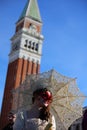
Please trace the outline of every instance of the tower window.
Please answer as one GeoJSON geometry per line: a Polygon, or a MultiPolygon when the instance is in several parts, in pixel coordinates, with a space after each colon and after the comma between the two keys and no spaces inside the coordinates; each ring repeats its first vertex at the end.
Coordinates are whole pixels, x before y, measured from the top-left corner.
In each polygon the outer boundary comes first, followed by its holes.
{"type": "Polygon", "coordinates": [[[23,46],[27,47],[28,40],[25,40],[25,45],[23,46]]]}
{"type": "Polygon", "coordinates": [[[12,51],[15,51],[19,49],[19,43],[14,43],[16,44],[12,45],[12,51]]]}
{"type": "Polygon", "coordinates": [[[35,46],[35,42],[33,42],[32,44],[32,48],[34,51],[35,46]]]}
{"type": "Polygon", "coordinates": [[[28,41],[28,40],[29,39],[25,40],[24,48],[25,47],[30,50],[33,51],[33,50],[38,52],[39,46],[39,44],[37,43],[34,42],[36,41],[28,41]]]}
{"type": "Polygon", "coordinates": [[[29,48],[31,48],[31,41],[29,41],[28,49],[29,48]]]}
{"type": "Polygon", "coordinates": [[[38,51],[38,44],[37,42],[35,50],[38,51]]]}

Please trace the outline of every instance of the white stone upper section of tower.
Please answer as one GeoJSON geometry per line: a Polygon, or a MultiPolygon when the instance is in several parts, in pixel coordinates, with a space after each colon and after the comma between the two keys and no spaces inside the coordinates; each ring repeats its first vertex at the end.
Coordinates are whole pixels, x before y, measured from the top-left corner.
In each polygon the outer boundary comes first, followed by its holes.
{"type": "Polygon", "coordinates": [[[9,55],[9,62],[12,62],[18,58],[23,58],[28,59],[32,61],[38,62],[40,64],[42,53],[42,47],[43,39],[43,35],[41,34],[42,22],[39,9],[38,6],[37,0],[28,0],[23,10],[21,15],[18,20],[16,24],[16,29],[15,33],[11,39],[12,42],[11,47],[11,51],[9,55]]]}

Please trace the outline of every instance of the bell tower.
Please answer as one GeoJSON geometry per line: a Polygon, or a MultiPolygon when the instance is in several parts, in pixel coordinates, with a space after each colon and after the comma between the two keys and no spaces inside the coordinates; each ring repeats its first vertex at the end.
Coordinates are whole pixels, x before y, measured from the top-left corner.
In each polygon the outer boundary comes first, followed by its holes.
{"type": "Polygon", "coordinates": [[[11,48],[9,56],[9,61],[7,73],[6,82],[5,86],[3,99],[1,113],[0,126],[2,126],[2,129],[7,123],[7,118],[8,114],[11,110],[12,104],[12,92],[11,94],[12,89],[17,88],[18,88],[21,83],[23,82],[26,77],[27,74],[36,74],[40,72],[40,66],[42,51],[42,49],[43,35],[41,34],[42,22],[38,6],[37,0],[28,0],[24,8],[22,13],[19,18],[16,24],[15,34],[12,36],[11,41],[11,48]]]}

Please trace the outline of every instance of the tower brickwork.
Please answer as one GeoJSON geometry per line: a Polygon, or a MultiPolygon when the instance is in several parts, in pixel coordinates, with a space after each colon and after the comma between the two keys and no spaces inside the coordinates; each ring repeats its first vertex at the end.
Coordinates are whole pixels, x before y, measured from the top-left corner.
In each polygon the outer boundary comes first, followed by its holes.
{"type": "Polygon", "coordinates": [[[15,34],[12,36],[11,41],[11,48],[9,56],[9,61],[7,73],[6,82],[5,86],[3,99],[1,112],[0,125],[0,130],[7,124],[7,118],[8,114],[11,110],[12,106],[12,90],[19,87],[19,86],[25,79],[27,74],[36,74],[40,72],[40,67],[42,51],[42,47],[43,37],[41,33],[42,25],[42,21],[40,15],[39,9],[38,7],[37,0],[28,0],[24,9],[16,24],[15,34]]]}

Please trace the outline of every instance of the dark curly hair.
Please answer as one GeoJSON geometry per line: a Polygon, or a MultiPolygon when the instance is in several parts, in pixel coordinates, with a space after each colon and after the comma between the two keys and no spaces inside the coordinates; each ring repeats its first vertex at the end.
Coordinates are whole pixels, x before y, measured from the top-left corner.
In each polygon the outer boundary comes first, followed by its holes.
{"type": "Polygon", "coordinates": [[[50,113],[49,106],[45,107],[44,105],[40,111],[40,113],[39,117],[41,120],[45,120],[48,121],[48,119],[49,119],[51,114],[50,113]]]}

